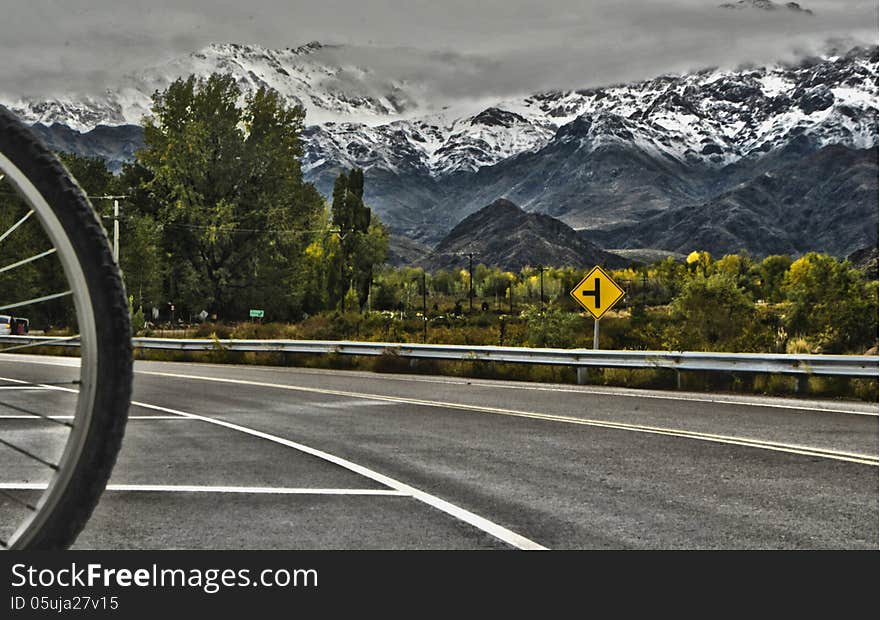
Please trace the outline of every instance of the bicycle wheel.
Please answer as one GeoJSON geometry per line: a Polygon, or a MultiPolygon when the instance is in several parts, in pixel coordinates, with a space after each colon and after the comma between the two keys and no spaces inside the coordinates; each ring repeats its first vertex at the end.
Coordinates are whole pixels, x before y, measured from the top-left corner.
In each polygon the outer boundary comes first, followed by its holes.
{"type": "Polygon", "coordinates": [[[129,309],[121,277],[101,223],[81,189],[55,157],[8,111],[0,106],[0,549],[59,549],[69,547],[84,527],[109,479],[123,436],[131,392],[132,365],[129,309]],[[42,329],[54,337],[35,342],[33,337],[10,334],[28,324],[31,330],[42,329]]]}

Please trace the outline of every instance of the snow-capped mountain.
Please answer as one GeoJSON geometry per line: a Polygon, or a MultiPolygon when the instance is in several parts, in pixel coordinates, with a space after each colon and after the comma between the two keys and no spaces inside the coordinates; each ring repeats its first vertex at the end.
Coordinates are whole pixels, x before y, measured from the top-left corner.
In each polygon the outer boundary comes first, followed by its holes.
{"type": "MultiPolygon", "coordinates": [[[[738,191],[735,204],[762,211],[749,226],[759,226],[778,200],[790,211],[793,189],[773,199],[758,178],[808,164],[814,174],[798,178],[798,188],[814,211],[833,198],[827,187],[813,193],[808,182],[823,183],[822,171],[836,161],[852,162],[833,173],[847,191],[847,221],[866,222],[865,232],[829,235],[827,251],[849,252],[877,241],[876,185],[865,172],[872,158],[855,154],[878,145],[878,47],[829,53],[793,66],[748,67],[735,70],[706,70],[599,88],[545,92],[501,101],[439,100],[413,67],[454,63],[456,59],[424,53],[393,67],[396,51],[317,45],[274,51],[256,46],[216,45],[129,78],[124,85],[102,97],[2,102],[32,123],[64,124],[39,130],[54,147],[105,157],[117,163],[131,156],[137,146],[136,127],[105,127],[136,123],[148,112],[151,93],[186,75],[206,76],[217,71],[233,73],[245,94],[262,85],[274,88],[290,103],[302,104],[307,111],[303,167],[307,177],[327,195],[338,172],[356,166],[366,171],[366,199],[394,232],[427,242],[438,240],[461,219],[504,196],[530,211],[547,213],[576,228],[590,230],[609,243],[639,248],[639,243],[673,243],[639,231],[640,222],[664,222],[663,212],[709,204],[718,218],[717,197],[742,185],[761,190],[738,191]],[[119,132],[119,155],[113,155],[113,131],[119,132]],[[79,138],[69,128],[91,132],[79,138]]],[[[783,244],[750,247],[748,234],[725,235],[725,249],[739,245],[757,253],[800,248],[796,230],[783,244]]],[[[754,0],[735,4],[769,11],[771,3],[754,0]]],[[[691,209],[686,217],[698,217],[705,211],[691,209]]]]}
{"type": "Polygon", "coordinates": [[[811,16],[814,14],[812,10],[801,7],[797,2],[786,2],[783,4],[778,4],[770,0],[738,0],[735,2],[727,2],[720,5],[720,8],[741,10],[744,9],[756,9],[772,11],[786,9],[793,12],[811,16]]]}
{"type": "Polygon", "coordinates": [[[810,136],[819,147],[832,143],[864,148],[877,144],[877,53],[863,50],[842,56],[831,56],[796,67],[762,67],[731,71],[711,71],[662,77],[632,84],[580,91],[552,92],[499,103],[473,116],[451,119],[441,114],[372,127],[350,123],[324,125],[310,130],[305,165],[310,172],[324,165],[375,168],[396,172],[419,171],[438,177],[461,171],[476,171],[521,153],[538,150],[549,144],[563,127],[581,117],[590,119],[590,132],[577,138],[588,140],[596,148],[609,141],[626,141],[658,156],[683,162],[723,166],[753,155],[765,153],[783,144],[793,130],[810,136]]]}
{"type": "Polygon", "coordinates": [[[138,72],[123,79],[119,86],[100,95],[82,96],[71,95],[40,99],[0,99],[1,102],[28,122],[49,125],[59,123],[82,132],[90,131],[99,125],[137,125],[150,111],[152,93],[164,89],[176,79],[193,75],[204,77],[216,72],[228,73],[234,76],[243,93],[247,94],[262,86],[274,88],[289,105],[303,105],[310,123],[353,121],[376,124],[432,111],[429,83],[419,79],[412,67],[420,64],[427,67],[449,61],[437,53],[390,48],[329,45],[313,42],[296,48],[271,49],[256,45],[213,44],[199,51],[138,72]]]}
{"type": "MultiPolygon", "coordinates": [[[[30,123],[59,124],[84,133],[100,125],[136,125],[149,111],[152,94],[182,76],[227,72],[235,76],[244,94],[264,85],[275,89],[290,103],[305,106],[309,128],[304,167],[315,174],[324,166],[376,168],[396,173],[419,171],[435,178],[462,171],[476,171],[521,153],[539,150],[551,142],[560,128],[585,114],[593,120],[590,138],[597,147],[607,140],[625,139],[659,155],[682,161],[723,165],[777,147],[794,128],[814,137],[819,144],[842,143],[863,148],[877,142],[877,54],[863,51],[843,56],[831,56],[797,67],[760,67],[734,71],[705,71],[598,89],[549,92],[483,106],[469,114],[460,113],[475,101],[453,109],[431,110],[423,95],[427,86],[359,65],[351,60],[364,55],[354,48],[311,43],[302,47],[278,50],[232,44],[216,45],[129,77],[124,85],[100,98],[0,101],[30,123]]],[[[751,0],[751,4],[770,5],[762,0],[751,0]]]]}

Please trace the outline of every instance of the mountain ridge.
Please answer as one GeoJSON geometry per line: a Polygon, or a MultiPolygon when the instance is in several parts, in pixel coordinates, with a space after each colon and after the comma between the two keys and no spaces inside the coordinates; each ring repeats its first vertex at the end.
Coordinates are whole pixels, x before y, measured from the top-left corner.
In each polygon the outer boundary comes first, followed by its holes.
{"type": "Polygon", "coordinates": [[[473,254],[476,262],[512,271],[518,271],[527,266],[586,267],[599,264],[612,268],[627,266],[630,261],[604,250],[557,219],[543,213],[528,213],[512,202],[501,198],[463,219],[440,242],[428,256],[415,263],[431,270],[460,267],[468,254],[473,254]]]}

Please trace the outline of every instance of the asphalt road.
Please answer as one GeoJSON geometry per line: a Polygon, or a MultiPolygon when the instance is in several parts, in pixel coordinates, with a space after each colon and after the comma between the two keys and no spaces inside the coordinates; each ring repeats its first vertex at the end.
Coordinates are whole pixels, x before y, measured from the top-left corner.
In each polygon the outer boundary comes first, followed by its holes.
{"type": "MultiPolygon", "coordinates": [[[[722,396],[301,369],[137,362],[134,399],[124,445],[109,488],[76,547],[110,549],[512,549],[878,549],[878,420],[876,404],[722,396]]],[[[0,377],[21,380],[56,380],[73,371],[19,355],[19,363],[0,364],[0,377]]],[[[0,425],[26,424],[8,413],[0,425]]],[[[21,392],[17,397],[36,399],[39,394],[21,392]]]]}

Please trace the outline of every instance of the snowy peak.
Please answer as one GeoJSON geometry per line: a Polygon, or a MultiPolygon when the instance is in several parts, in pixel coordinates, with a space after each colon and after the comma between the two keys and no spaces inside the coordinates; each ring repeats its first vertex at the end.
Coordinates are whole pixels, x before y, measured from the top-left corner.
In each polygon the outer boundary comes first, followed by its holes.
{"type": "MultiPolygon", "coordinates": [[[[310,123],[356,121],[368,124],[382,124],[408,115],[425,114],[431,110],[424,93],[427,87],[401,70],[378,71],[369,65],[374,61],[375,66],[391,66],[400,50],[324,44],[312,42],[295,48],[276,49],[232,43],[212,44],[196,52],[138,72],[123,79],[119,87],[96,96],[81,97],[70,95],[40,99],[23,99],[1,101],[28,122],[47,124],[58,122],[80,131],[88,131],[100,124],[110,125],[139,124],[144,116],[149,114],[152,94],[165,88],[178,78],[194,75],[204,78],[215,72],[231,73],[245,95],[261,87],[274,88],[289,105],[303,105],[310,123]]],[[[425,62],[436,61],[432,54],[425,52],[425,62]]]]}
{"type": "Polygon", "coordinates": [[[785,10],[796,13],[810,16],[814,15],[813,11],[802,7],[797,2],[787,2],[783,4],[778,4],[769,0],[739,0],[736,2],[729,2],[721,4],[719,8],[740,10],[743,9],[755,9],[768,11],[785,10]]]}
{"type": "MultiPolygon", "coordinates": [[[[878,63],[876,47],[835,53],[794,66],[751,67],[735,71],[708,70],[586,90],[550,91],[475,107],[442,108],[415,74],[388,69],[401,58],[400,50],[311,43],[297,47],[278,49],[230,43],[210,45],[197,52],[135,74],[106,96],[1,102],[31,123],[60,124],[84,132],[100,125],[138,124],[149,112],[152,94],[184,75],[205,77],[217,71],[232,74],[245,94],[262,87],[274,88],[288,104],[304,106],[310,127],[305,136],[304,170],[314,176],[343,166],[441,178],[494,166],[512,157],[539,151],[556,140],[578,141],[578,148],[592,149],[618,143],[638,148],[649,154],[684,163],[719,167],[778,148],[797,136],[806,136],[815,146],[836,143],[863,148],[878,144],[878,63]]],[[[408,50],[405,64],[425,75],[433,62],[449,63],[449,58],[408,50]]],[[[760,0],[731,3],[733,8],[796,10],[791,6],[760,0]]]]}
{"type": "Polygon", "coordinates": [[[552,142],[579,143],[578,148],[594,149],[614,143],[635,147],[650,154],[684,163],[718,167],[779,148],[798,135],[805,135],[817,148],[834,142],[863,149],[877,144],[878,122],[877,49],[857,49],[843,56],[832,56],[793,67],[775,66],[729,71],[708,70],[699,73],[661,77],[636,83],[581,91],[550,92],[498,103],[472,116],[452,120],[438,115],[372,127],[356,124],[326,125],[311,131],[305,160],[308,170],[318,170],[323,166],[377,168],[396,173],[415,170],[437,177],[489,167],[516,155],[540,150],[552,142]]]}

